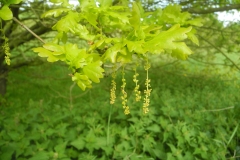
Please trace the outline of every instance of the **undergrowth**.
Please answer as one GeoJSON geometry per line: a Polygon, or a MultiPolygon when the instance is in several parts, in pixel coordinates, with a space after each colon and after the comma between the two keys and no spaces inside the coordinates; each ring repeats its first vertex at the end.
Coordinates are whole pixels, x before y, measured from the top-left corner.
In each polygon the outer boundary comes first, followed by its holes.
{"type": "MultiPolygon", "coordinates": [[[[173,74],[167,70],[152,67],[149,74],[151,81],[152,92],[150,99],[149,114],[143,114],[141,110],[142,102],[135,102],[134,83],[132,79],[133,72],[126,72],[125,78],[127,83],[125,89],[128,94],[128,104],[131,109],[131,114],[124,115],[120,98],[121,92],[121,75],[116,75],[116,101],[114,105],[109,105],[111,77],[105,78],[101,84],[94,85],[92,89],[83,92],[75,85],[70,82],[67,70],[62,69],[46,64],[39,68],[26,68],[10,73],[8,93],[5,97],[7,101],[1,106],[0,115],[0,159],[9,160],[15,159],[20,160],[89,160],[95,159],[102,160],[110,159],[115,160],[121,159],[128,160],[148,159],[161,160],[210,160],[221,160],[239,157],[239,134],[238,123],[240,111],[239,81],[225,81],[218,78],[204,75],[183,75],[173,74]]],[[[139,71],[139,90],[144,91],[145,71],[139,71]]]]}

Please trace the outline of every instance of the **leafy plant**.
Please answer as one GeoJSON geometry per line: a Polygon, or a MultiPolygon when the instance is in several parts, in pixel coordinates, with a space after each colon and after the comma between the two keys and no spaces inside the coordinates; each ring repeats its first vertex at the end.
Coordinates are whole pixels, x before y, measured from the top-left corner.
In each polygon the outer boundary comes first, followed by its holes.
{"type": "MultiPolygon", "coordinates": [[[[126,71],[125,74],[126,82],[129,86],[124,89],[128,94],[128,104],[131,108],[131,114],[126,116],[121,111],[121,99],[117,98],[113,106],[106,101],[109,97],[108,95],[112,78],[110,77],[103,80],[103,83],[94,87],[89,91],[80,97],[73,99],[73,107],[66,101],[52,100],[48,102],[49,95],[37,98],[37,95],[31,96],[37,100],[29,100],[28,104],[24,107],[13,104],[1,109],[0,154],[1,159],[11,159],[11,157],[19,159],[68,159],[72,160],[79,159],[157,159],[161,160],[170,159],[214,159],[218,160],[232,157],[237,150],[238,142],[237,138],[239,135],[237,124],[237,120],[239,115],[239,107],[238,102],[240,98],[236,87],[233,83],[229,83],[213,77],[189,77],[175,74],[170,76],[167,69],[152,68],[150,75],[154,89],[150,98],[152,103],[150,105],[151,109],[148,114],[143,114],[139,109],[141,103],[135,101],[135,95],[132,89],[136,83],[129,81],[133,73],[126,71]],[[96,101],[94,97],[99,97],[100,100],[96,101]],[[45,99],[39,102],[39,98],[45,99]]],[[[42,83],[43,87],[39,89],[39,85],[30,84],[25,82],[26,86],[21,86],[23,90],[31,85],[33,90],[39,90],[44,94],[45,81],[42,80],[34,83],[42,83]]],[[[140,87],[139,90],[144,90],[145,75],[139,74],[138,79],[140,87]]],[[[122,77],[120,72],[115,79],[116,83],[121,82],[122,77]]],[[[122,88],[118,87],[116,90],[116,96],[119,97],[122,88]]],[[[21,92],[14,88],[10,88],[12,93],[21,92]]],[[[59,82],[57,88],[62,87],[59,79],[59,82]]],[[[68,97],[68,93],[63,92],[64,96],[68,97]]],[[[14,74],[10,76],[17,76],[19,71],[14,74]]],[[[49,73],[57,69],[53,67],[49,73]]],[[[143,70],[138,70],[139,73],[146,72],[143,70]]],[[[73,98],[77,93],[72,93],[73,98]]],[[[24,95],[23,100],[28,98],[24,95]]],[[[52,94],[56,94],[53,89],[52,94]]]]}
{"type": "Polygon", "coordinates": [[[158,10],[151,13],[145,13],[140,3],[133,2],[131,9],[123,3],[117,6],[112,6],[112,0],[98,1],[90,0],[92,1],[80,1],[80,12],[65,1],[51,1],[54,3],[61,3],[62,8],[51,10],[42,15],[43,18],[53,17],[62,17],[53,27],[58,33],[53,42],[49,42],[40,47],[33,49],[42,57],[47,57],[48,62],[62,61],[66,62],[72,71],[72,80],[75,81],[82,90],[92,87],[92,82],[98,83],[103,76],[104,68],[101,66],[107,62],[124,64],[134,62],[133,56],[140,58],[146,57],[147,53],[158,54],[165,52],[181,59],[186,59],[192,52],[186,45],[183,40],[188,38],[198,45],[198,42],[193,33],[191,26],[185,28],[182,26],[191,25],[202,25],[198,19],[192,19],[189,13],[181,13],[179,6],[175,5],[167,7],[164,11],[158,10]],[[67,42],[67,38],[72,34],[88,42],[89,46],[79,49],[77,44],[72,44],[67,42]]]}

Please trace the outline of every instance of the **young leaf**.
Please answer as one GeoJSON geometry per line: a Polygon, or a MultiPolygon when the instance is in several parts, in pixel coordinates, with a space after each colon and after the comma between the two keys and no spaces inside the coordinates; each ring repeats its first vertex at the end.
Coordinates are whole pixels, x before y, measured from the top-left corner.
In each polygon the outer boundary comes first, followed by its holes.
{"type": "Polygon", "coordinates": [[[52,28],[55,30],[65,32],[71,31],[71,32],[75,33],[75,29],[78,24],[78,23],[80,19],[79,14],[75,12],[69,11],[67,15],[57,22],[52,28]]]}
{"type": "Polygon", "coordinates": [[[199,42],[196,36],[195,35],[196,31],[197,30],[193,29],[191,31],[187,33],[188,38],[194,43],[199,46],[199,42]]]}
{"type": "Polygon", "coordinates": [[[179,59],[186,60],[188,56],[188,55],[192,54],[192,53],[191,49],[187,47],[187,45],[183,42],[179,42],[175,44],[176,48],[177,49],[173,49],[171,54],[172,56],[177,58],[179,59]]]}
{"type": "Polygon", "coordinates": [[[133,3],[132,14],[132,18],[130,19],[130,23],[134,28],[136,30],[139,28],[140,24],[140,17],[141,19],[140,11],[139,7],[136,2],[133,3]]]}
{"type": "Polygon", "coordinates": [[[13,17],[12,11],[10,9],[7,5],[4,5],[0,10],[0,18],[4,20],[11,20],[13,17]]]}
{"type": "Polygon", "coordinates": [[[144,47],[145,51],[148,51],[152,53],[160,53],[164,51],[165,50],[172,50],[174,53],[179,54],[178,57],[185,57],[193,52],[185,45],[186,44],[180,41],[182,41],[187,38],[187,37],[186,33],[190,32],[192,28],[192,27],[185,28],[181,28],[179,24],[177,24],[170,28],[169,30],[161,32],[161,33],[154,37],[150,40],[144,44],[144,47]]]}
{"type": "Polygon", "coordinates": [[[145,41],[133,41],[125,40],[124,42],[126,43],[129,51],[131,52],[135,52],[139,54],[144,54],[145,52],[143,48],[144,42],[145,41]]]}
{"type": "Polygon", "coordinates": [[[97,21],[98,15],[97,10],[95,10],[91,11],[93,10],[85,12],[84,13],[84,18],[93,26],[98,29],[97,25],[97,21]]]}
{"type": "Polygon", "coordinates": [[[100,82],[99,78],[103,78],[103,75],[104,69],[101,67],[102,63],[101,61],[98,61],[91,63],[85,66],[83,69],[84,74],[88,76],[93,82],[98,83],[100,82]]]}
{"type": "Polygon", "coordinates": [[[51,54],[56,55],[60,55],[64,53],[65,52],[63,47],[57,44],[51,43],[47,43],[43,45],[44,48],[54,53],[51,54]]]}
{"type": "Polygon", "coordinates": [[[34,48],[33,50],[34,52],[38,52],[38,55],[41,57],[47,57],[47,61],[51,62],[55,62],[59,60],[59,58],[55,56],[51,53],[54,53],[42,47],[37,47],[39,48],[34,48]]]}
{"type": "Polygon", "coordinates": [[[104,56],[104,60],[110,60],[110,62],[115,63],[116,62],[116,58],[118,53],[121,49],[122,48],[122,44],[120,43],[116,43],[115,45],[111,47],[105,52],[104,56]]]}
{"type": "Polygon", "coordinates": [[[128,51],[129,50],[125,47],[121,49],[119,53],[121,53],[117,55],[117,62],[125,63],[129,63],[132,62],[132,53],[128,51]]]}
{"type": "Polygon", "coordinates": [[[91,88],[92,87],[91,83],[92,83],[87,76],[80,73],[75,73],[72,78],[73,81],[77,81],[76,82],[80,88],[81,88],[84,92],[86,88],[91,88]]]}
{"type": "Polygon", "coordinates": [[[79,0],[81,9],[83,11],[87,10],[91,7],[96,7],[96,4],[94,0],[79,0]]]}
{"type": "Polygon", "coordinates": [[[40,17],[44,18],[54,16],[52,17],[57,17],[64,13],[65,12],[67,12],[71,10],[67,8],[59,8],[57,9],[53,9],[48,11],[41,15],[43,16],[40,17]]]}

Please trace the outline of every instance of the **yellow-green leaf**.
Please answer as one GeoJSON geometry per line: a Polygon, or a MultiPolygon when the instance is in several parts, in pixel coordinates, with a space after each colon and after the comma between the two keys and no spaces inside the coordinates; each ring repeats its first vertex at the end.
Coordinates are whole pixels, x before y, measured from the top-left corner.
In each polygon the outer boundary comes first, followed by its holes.
{"type": "Polygon", "coordinates": [[[47,43],[43,45],[44,48],[52,52],[53,55],[60,55],[64,53],[65,51],[64,52],[64,47],[57,44],[51,43],[47,43]]]}
{"type": "Polygon", "coordinates": [[[135,1],[133,4],[132,12],[132,16],[130,20],[130,23],[134,28],[136,30],[139,28],[140,24],[140,17],[141,19],[140,11],[139,7],[135,1]]]}
{"type": "Polygon", "coordinates": [[[122,48],[122,44],[120,43],[118,43],[108,49],[105,53],[104,56],[104,60],[110,60],[110,62],[115,63],[116,61],[116,57],[118,53],[121,49],[122,48]]]}
{"type": "Polygon", "coordinates": [[[80,73],[75,73],[72,78],[73,81],[76,81],[77,84],[84,92],[86,88],[91,88],[92,87],[91,83],[92,83],[87,76],[80,73]]]}
{"type": "Polygon", "coordinates": [[[59,8],[57,9],[53,9],[48,11],[41,15],[43,16],[40,17],[44,18],[54,16],[52,17],[57,17],[64,13],[65,12],[67,12],[71,10],[67,8],[59,8]]]}
{"type": "Polygon", "coordinates": [[[61,59],[57,58],[59,57],[53,55],[52,52],[42,47],[37,47],[39,48],[34,48],[33,51],[39,53],[37,54],[41,57],[47,57],[47,61],[51,62],[55,62],[61,59]]]}
{"type": "Polygon", "coordinates": [[[188,38],[194,43],[199,46],[199,43],[198,39],[195,35],[196,31],[197,30],[193,29],[191,31],[187,33],[188,38]]]}
{"type": "Polygon", "coordinates": [[[4,20],[11,20],[13,17],[12,11],[10,9],[7,5],[4,5],[0,10],[0,18],[4,20]]]}
{"type": "Polygon", "coordinates": [[[85,66],[84,66],[83,70],[84,74],[88,76],[93,82],[98,83],[100,82],[99,78],[103,78],[103,75],[104,69],[101,67],[102,63],[101,61],[97,61],[92,63],[91,63],[85,66]]]}

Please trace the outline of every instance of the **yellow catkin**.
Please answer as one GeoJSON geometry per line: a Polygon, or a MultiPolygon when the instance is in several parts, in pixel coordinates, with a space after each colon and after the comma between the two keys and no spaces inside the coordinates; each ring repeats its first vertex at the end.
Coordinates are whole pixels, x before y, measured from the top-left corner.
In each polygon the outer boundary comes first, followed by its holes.
{"type": "Polygon", "coordinates": [[[140,86],[138,84],[137,76],[139,75],[136,70],[136,68],[134,69],[135,73],[133,77],[133,81],[135,84],[134,92],[135,94],[135,98],[136,102],[140,101],[141,99],[141,91],[139,91],[140,86]]]}
{"type": "Polygon", "coordinates": [[[149,112],[149,109],[150,99],[149,99],[152,89],[149,88],[151,87],[150,84],[151,80],[149,78],[148,73],[149,67],[150,69],[150,64],[148,63],[148,59],[147,62],[145,66],[144,65],[144,69],[145,69],[147,73],[147,77],[145,83],[146,89],[144,91],[145,96],[143,106],[143,113],[145,114],[149,112]]]}
{"type": "Polygon", "coordinates": [[[4,50],[5,56],[5,61],[7,65],[10,65],[10,61],[11,63],[10,58],[11,54],[10,53],[10,48],[8,42],[8,37],[7,39],[4,35],[4,40],[5,40],[4,44],[2,46],[4,50]]]}
{"type": "Polygon", "coordinates": [[[111,86],[110,95],[110,104],[114,104],[116,99],[116,84],[115,80],[116,76],[116,72],[114,71],[112,74],[111,86]]]}
{"type": "Polygon", "coordinates": [[[127,94],[125,90],[126,84],[126,80],[124,76],[125,75],[124,71],[124,67],[123,66],[122,77],[122,82],[121,89],[122,97],[121,95],[123,110],[124,108],[124,114],[126,115],[130,114],[130,109],[128,105],[127,104],[127,94]]]}

